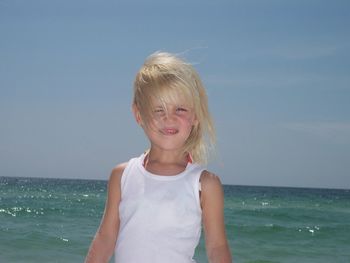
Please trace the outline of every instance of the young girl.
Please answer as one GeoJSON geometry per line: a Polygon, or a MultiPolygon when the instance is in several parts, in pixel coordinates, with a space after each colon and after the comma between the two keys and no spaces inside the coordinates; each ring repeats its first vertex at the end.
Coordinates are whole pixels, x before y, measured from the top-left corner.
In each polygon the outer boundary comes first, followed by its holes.
{"type": "Polygon", "coordinates": [[[219,178],[201,166],[206,160],[208,149],[214,141],[214,130],[208,109],[206,93],[197,73],[191,65],[171,54],[158,52],[150,56],[137,74],[134,84],[133,112],[137,122],[143,129],[150,142],[150,149],[141,155],[115,167],[112,171],[108,186],[108,195],[102,221],[89,250],[86,260],[87,263],[98,262],[108,262],[114,251],[115,263],[185,263],[196,262],[192,259],[200,238],[202,222],[204,227],[206,248],[210,263],[231,263],[231,256],[225,232],[223,209],[223,192],[219,178]]]}

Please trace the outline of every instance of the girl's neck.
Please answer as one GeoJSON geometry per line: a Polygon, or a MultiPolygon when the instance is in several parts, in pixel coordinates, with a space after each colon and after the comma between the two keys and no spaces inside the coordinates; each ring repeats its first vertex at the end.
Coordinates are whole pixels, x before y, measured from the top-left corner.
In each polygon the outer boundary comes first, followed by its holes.
{"type": "Polygon", "coordinates": [[[170,151],[164,151],[152,148],[148,152],[145,157],[144,164],[145,169],[152,173],[164,175],[175,175],[185,170],[189,160],[187,153],[170,151]]]}

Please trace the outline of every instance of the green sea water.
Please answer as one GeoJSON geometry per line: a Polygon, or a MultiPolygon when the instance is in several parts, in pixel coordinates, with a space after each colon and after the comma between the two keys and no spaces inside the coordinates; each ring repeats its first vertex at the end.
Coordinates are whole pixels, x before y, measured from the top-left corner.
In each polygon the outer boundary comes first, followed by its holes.
{"type": "MultiPolygon", "coordinates": [[[[228,238],[235,263],[246,262],[253,263],[282,262],[325,263],[350,262],[350,190],[261,187],[225,185],[225,220],[228,238]]],[[[103,212],[106,195],[106,181],[0,177],[0,262],[83,262],[89,246],[99,224],[103,212]]],[[[195,256],[198,263],[207,263],[203,234],[195,256]]]]}

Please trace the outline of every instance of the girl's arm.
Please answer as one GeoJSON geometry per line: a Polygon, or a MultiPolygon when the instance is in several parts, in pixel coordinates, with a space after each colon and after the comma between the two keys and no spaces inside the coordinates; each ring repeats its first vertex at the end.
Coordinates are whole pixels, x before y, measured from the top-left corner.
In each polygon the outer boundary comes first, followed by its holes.
{"type": "Polygon", "coordinates": [[[110,258],[113,254],[115,245],[117,239],[119,227],[119,205],[121,197],[120,183],[122,174],[125,168],[126,164],[122,164],[115,167],[112,171],[108,184],[108,193],[105,208],[104,214],[99,227],[90,247],[86,258],[84,263],[95,263],[108,262],[110,258]]]}
{"type": "Polygon", "coordinates": [[[219,178],[215,175],[207,171],[204,171],[201,176],[201,202],[203,221],[205,236],[207,254],[210,263],[231,263],[232,259],[230,250],[225,231],[224,216],[223,210],[224,208],[224,197],[221,183],[219,178]]]}

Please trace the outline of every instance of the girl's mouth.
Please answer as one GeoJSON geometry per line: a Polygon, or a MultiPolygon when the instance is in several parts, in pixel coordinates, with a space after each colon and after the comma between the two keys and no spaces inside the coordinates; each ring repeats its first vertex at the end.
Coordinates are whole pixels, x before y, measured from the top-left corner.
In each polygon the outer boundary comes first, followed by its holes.
{"type": "Polygon", "coordinates": [[[174,135],[178,133],[178,129],[172,128],[163,128],[162,130],[161,128],[161,133],[165,135],[174,135]]]}

